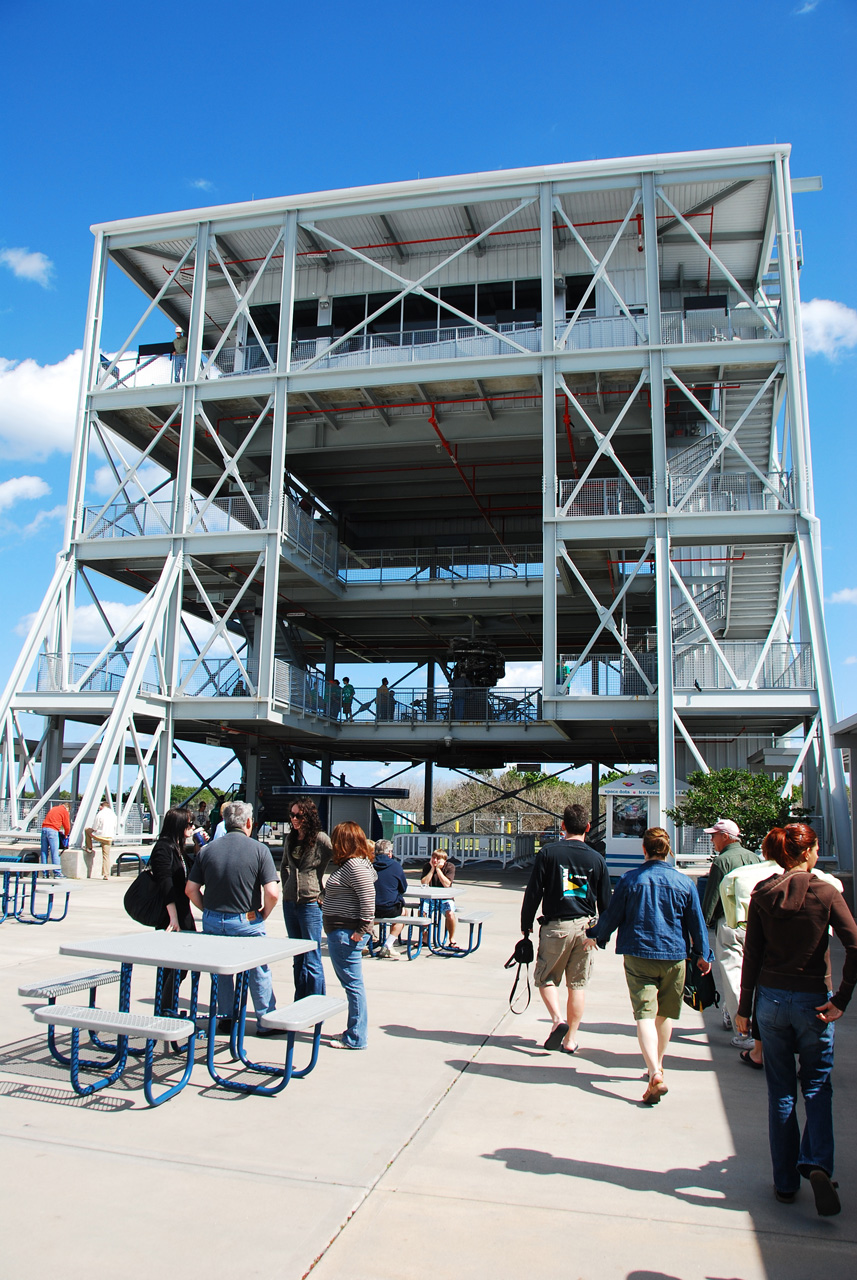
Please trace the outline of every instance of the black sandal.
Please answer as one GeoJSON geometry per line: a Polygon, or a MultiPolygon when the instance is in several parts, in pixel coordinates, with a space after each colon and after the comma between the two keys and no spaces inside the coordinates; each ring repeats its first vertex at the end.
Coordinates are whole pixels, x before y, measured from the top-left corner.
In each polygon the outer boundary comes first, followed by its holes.
{"type": "Polygon", "coordinates": [[[755,1070],[763,1070],[764,1066],[763,1062],[757,1062],[751,1058],[751,1050],[747,1049],[739,1053],[740,1060],[755,1070]]]}

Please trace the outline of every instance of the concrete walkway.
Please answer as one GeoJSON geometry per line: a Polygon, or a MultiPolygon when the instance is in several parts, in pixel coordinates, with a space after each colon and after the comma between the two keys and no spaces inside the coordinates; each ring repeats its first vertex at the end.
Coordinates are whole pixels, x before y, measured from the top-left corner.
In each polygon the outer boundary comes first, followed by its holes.
{"type": "MultiPolygon", "coordinates": [[[[857,1006],[838,1025],[836,1080],[837,1166],[844,1207],[840,1218],[818,1219],[807,1191],[793,1207],[776,1204],[771,1193],[764,1076],[741,1065],[717,1014],[685,1013],[668,1060],[670,1093],[656,1109],[639,1105],[645,1084],[620,963],[612,952],[600,954],[576,1057],[545,1052],[540,1046],[549,1028],[539,998],[518,1018],[507,1011],[511,976],[501,968],[516,939],[522,881],[489,874],[468,883],[460,905],[494,910],[481,952],[464,960],[366,961],[371,1043],[365,1054],[323,1050],[316,1071],[274,1099],[234,1096],[212,1088],[203,1067],[181,1096],[153,1112],[143,1102],[139,1067],[118,1087],[87,1100],[74,1097],[66,1073],[52,1062],[17,985],[83,966],[56,953],[61,940],[131,931],[120,900],[131,879],[88,882],[76,893],[68,921],[36,928],[8,921],[0,929],[0,1099],[2,1274],[8,1280],[55,1272],[73,1280],[100,1272],[135,1279],[165,1272],[313,1280],[515,1280],[535,1272],[589,1280],[846,1280],[857,1272],[857,1127],[854,1117],[857,1006]]],[[[289,964],[274,967],[280,1003],[291,999],[289,964]]],[[[134,996],[143,1006],[152,993],[148,973],[135,973],[134,996]]],[[[280,1042],[258,1042],[260,1059],[276,1061],[280,1042]]],[[[279,914],[270,932],[285,932],[279,914]]]]}

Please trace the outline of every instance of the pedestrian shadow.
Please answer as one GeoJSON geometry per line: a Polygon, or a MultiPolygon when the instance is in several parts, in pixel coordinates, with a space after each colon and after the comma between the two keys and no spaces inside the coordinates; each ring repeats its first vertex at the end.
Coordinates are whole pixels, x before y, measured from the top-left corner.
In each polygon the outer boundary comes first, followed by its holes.
{"type": "Polygon", "coordinates": [[[483,1155],[483,1159],[501,1161],[511,1171],[544,1176],[561,1176],[605,1183],[631,1191],[652,1192],[670,1196],[686,1204],[701,1207],[713,1207],[744,1213],[748,1211],[747,1202],[736,1195],[735,1186],[738,1179],[739,1161],[737,1155],[710,1161],[698,1167],[677,1167],[665,1170],[631,1168],[566,1157],[555,1156],[548,1152],[524,1148],[503,1148],[483,1155]]]}
{"type": "Polygon", "coordinates": [[[548,1057],[549,1055],[538,1043],[517,1035],[496,1035],[488,1033],[460,1032],[437,1029],[415,1028],[410,1026],[397,1024],[387,1024],[380,1028],[383,1032],[394,1037],[411,1039],[435,1041],[452,1045],[479,1047],[492,1045],[534,1057],[548,1057]]]}
{"type": "Polygon", "coordinates": [[[546,1054],[544,1059],[551,1059],[552,1063],[527,1065],[514,1063],[506,1064],[486,1062],[482,1060],[447,1060],[447,1065],[457,1072],[497,1079],[529,1085],[557,1084],[577,1089],[582,1092],[637,1108],[642,1106],[641,1098],[629,1099],[608,1088],[598,1087],[612,1083],[638,1086],[637,1078],[626,1074],[604,1074],[594,1077],[574,1070],[570,1056],[564,1055],[559,1059],[562,1064],[552,1065],[560,1056],[555,1054],[546,1054]]]}

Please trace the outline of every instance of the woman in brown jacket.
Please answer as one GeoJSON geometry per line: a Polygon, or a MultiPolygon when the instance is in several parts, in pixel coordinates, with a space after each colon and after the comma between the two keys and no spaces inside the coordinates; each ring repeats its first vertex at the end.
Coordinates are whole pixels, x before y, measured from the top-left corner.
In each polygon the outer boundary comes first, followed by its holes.
{"type": "Polygon", "coordinates": [[[322,879],[332,854],[330,837],[323,832],[317,808],[309,798],[301,798],[291,802],[289,809],[290,830],[285,840],[281,871],[284,918],[289,937],[313,940],[317,944],[314,950],[295,957],[293,963],[296,1001],[313,994],[326,994],[326,988],[320,949],[322,926],[321,902],[323,885],[322,879]]]}
{"type": "Polygon", "coordinates": [[[833,1067],[834,1023],[843,1015],[857,981],[857,925],[840,891],[811,874],[818,857],[818,838],[807,824],[796,823],[772,830],[766,839],[766,849],[784,871],[762,882],[753,891],[748,910],[739,1006],[735,1023],[738,1033],[747,1034],[755,994],[754,1020],[764,1045],[764,1064],[768,1090],[769,1135],[776,1200],[793,1203],[804,1177],[811,1183],[818,1214],[828,1217],[841,1212],[837,1186],[832,1180],[834,1149],[831,1076],[833,1067]],[[835,994],[829,990],[829,934],[831,927],[846,949],[842,979],[835,994]],[[805,1104],[806,1122],[801,1136],[796,1111],[798,1080],[805,1104]]]}

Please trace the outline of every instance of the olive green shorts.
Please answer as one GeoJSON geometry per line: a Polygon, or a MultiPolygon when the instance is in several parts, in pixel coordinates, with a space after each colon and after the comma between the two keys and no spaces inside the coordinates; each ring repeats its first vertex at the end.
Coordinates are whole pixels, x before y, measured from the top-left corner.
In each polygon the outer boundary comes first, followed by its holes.
{"type": "Polygon", "coordinates": [[[685,962],[643,958],[626,955],[624,959],[625,974],[635,1020],[652,1019],[658,1016],[674,1020],[680,1018],[685,980],[685,962]]]}

